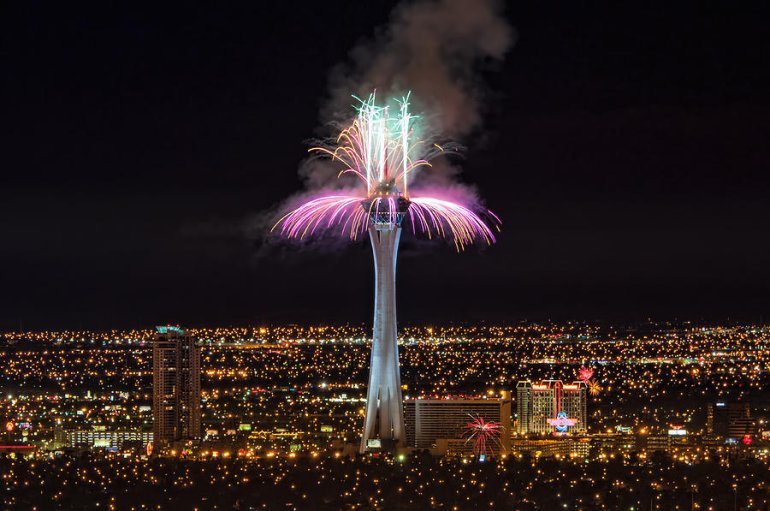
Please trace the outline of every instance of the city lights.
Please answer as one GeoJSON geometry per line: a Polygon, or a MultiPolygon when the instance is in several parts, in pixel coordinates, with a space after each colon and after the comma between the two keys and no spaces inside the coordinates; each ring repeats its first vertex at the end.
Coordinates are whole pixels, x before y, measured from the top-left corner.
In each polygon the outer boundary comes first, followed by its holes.
{"type": "MultiPolygon", "coordinates": [[[[227,499],[266,504],[280,498],[276,492],[255,491],[267,484],[325,499],[301,474],[308,469],[314,480],[347,482],[344,503],[359,503],[391,483],[403,506],[428,506],[438,487],[455,501],[482,496],[501,503],[511,491],[519,496],[515,508],[526,510],[531,502],[547,503],[554,488],[568,506],[611,510],[620,502],[643,508],[638,485],[666,485],[669,508],[690,498],[688,481],[698,466],[713,467],[701,488],[694,499],[720,509],[719,483],[739,473],[743,487],[738,496],[762,505],[766,498],[764,477],[770,457],[767,412],[749,404],[766,387],[770,362],[764,347],[770,340],[770,328],[752,326],[736,327],[659,326],[640,337],[633,329],[575,323],[522,324],[505,326],[403,327],[400,336],[408,433],[419,416],[423,427],[418,445],[395,454],[357,455],[368,361],[367,330],[364,326],[275,327],[188,329],[200,346],[202,439],[164,451],[152,441],[152,367],[153,331],[7,333],[0,338],[0,378],[14,383],[14,392],[0,400],[0,419],[15,426],[5,430],[0,454],[12,500],[54,494],[53,503],[65,498],[72,484],[96,495],[108,486],[120,507],[164,507],[204,481],[227,499]],[[479,472],[473,463],[475,451],[463,433],[470,412],[488,421],[508,420],[511,426],[500,431],[499,442],[487,441],[485,461],[494,473],[479,472]],[[531,382],[532,391],[559,402],[547,409],[542,432],[523,432],[518,382],[531,382]],[[587,360],[596,370],[587,387],[586,432],[575,430],[574,405],[563,399],[572,392],[580,396],[582,382],[567,383],[587,360]],[[592,396],[589,385],[600,379],[603,392],[592,396]],[[581,483],[596,490],[587,495],[573,489],[581,483]],[[89,465],[76,464],[87,453],[89,465]]],[[[93,498],[107,509],[110,499],[93,498]]]]}

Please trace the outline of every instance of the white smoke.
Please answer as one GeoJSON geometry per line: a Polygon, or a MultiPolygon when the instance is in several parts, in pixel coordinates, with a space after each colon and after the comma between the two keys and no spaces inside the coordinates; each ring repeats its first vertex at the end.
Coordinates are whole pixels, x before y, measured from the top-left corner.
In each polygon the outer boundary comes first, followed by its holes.
{"type": "Polygon", "coordinates": [[[332,73],[330,81],[330,102],[321,114],[328,119],[343,112],[349,116],[352,94],[367,95],[375,88],[381,97],[412,91],[415,104],[414,111],[426,114],[432,130],[446,137],[456,138],[471,132],[480,122],[480,96],[483,89],[477,77],[479,66],[501,60],[514,41],[514,31],[502,15],[502,3],[496,0],[418,0],[403,3],[394,10],[389,24],[371,40],[352,49],[350,63],[339,66],[332,73]]]}

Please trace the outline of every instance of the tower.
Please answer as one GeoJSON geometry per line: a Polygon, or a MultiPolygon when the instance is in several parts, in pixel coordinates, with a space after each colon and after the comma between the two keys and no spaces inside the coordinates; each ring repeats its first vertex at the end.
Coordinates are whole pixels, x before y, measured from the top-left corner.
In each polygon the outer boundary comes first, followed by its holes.
{"type": "Polygon", "coordinates": [[[405,446],[406,438],[400,377],[397,337],[395,283],[397,253],[401,232],[401,222],[409,206],[409,201],[398,193],[392,182],[383,182],[377,190],[379,199],[362,201],[362,206],[368,213],[370,221],[368,231],[373,253],[375,276],[375,294],[372,343],[364,429],[361,442],[360,453],[375,448],[405,446]]]}
{"type": "Polygon", "coordinates": [[[581,381],[576,381],[571,384],[567,383],[563,383],[561,387],[560,406],[559,411],[564,412],[568,418],[572,418],[576,420],[575,424],[569,427],[569,432],[580,433],[585,433],[587,429],[586,419],[587,415],[587,388],[585,382],[581,381]]]}
{"type": "Polygon", "coordinates": [[[373,93],[366,99],[359,99],[358,116],[348,127],[342,130],[336,140],[312,149],[340,163],[342,167],[339,175],[348,174],[360,178],[364,185],[341,194],[324,194],[303,202],[277,220],[271,231],[278,230],[283,237],[298,240],[335,232],[356,240],[364,231],[368,232],[373,252],[375,275],[375,296],[372,346],[364,423],[360,451],[386,449],[405,445],[405,434],[398,357],[395,288],[396,261],[402,222],[407,215],[413,232],[452,240],[458,251],[480,239],[491,245],[496,240],[487,220],[498,226],[500,219],[490,211],[482,209],[470,197],[459,201],[427,196],[409,197],[406,191],[412,175],[445,150],[430,140],[416,140],[416,116],[409,114],[409,95],[382,105],[377,104],[373,93]],[[478,213],[484,210],[487,221],[478,213]]]}
{"type": "Polygon", "coordinates": [[[159,447],[167,446],[174,441],[200,439],[201,430],[200,348],[196,344],[194,339],[182,328],[169,326],[158,326],[153,346],[153,441],[159,447]]]}
{"type": "Polygon", "coordinates": [[[517,429],[517,433],[524,434],[529,433],[531,428],[532,414],[532,406],[531,402],[532,388],[532,383],[528,381],[521,381],[517,383],[517,429]]]}

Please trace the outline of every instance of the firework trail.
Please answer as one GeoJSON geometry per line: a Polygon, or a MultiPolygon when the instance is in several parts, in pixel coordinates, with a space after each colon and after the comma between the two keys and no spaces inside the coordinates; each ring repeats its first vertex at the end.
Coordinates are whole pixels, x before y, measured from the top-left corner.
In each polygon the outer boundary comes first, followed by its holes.
{"type": "Polygon", "coordinates": [[[481,416],[468,415],[472,419],[466,424],[464,436],[467,436],[466,444],[473,441],[474,445],[474,455],[487,455],[487,445],[490,441],[500,447],[499,437],[504,429],[499,422],[491,421],[487,421],[481,416]]]}
{"type": "Polygon", "coordinates": [[[500,220],[495,214],[474,204],[447,196],[428,196],[410,192],[410,185],[419,169],[431,167],[431,160],[446,150],[428,138],[424,140],[419,138],[418,116],[409,113],[409,95],[385,105],[378,105],[374,93],[365,99],[358,99],[357,116],[349,126],[341,131],[333,143],[312,148],[311,152],[328,158],[342,165],[338,177],[349,174],[357,178],[359,186],[351,189],[311,197],[281,217],[272,229],[285,237],[300,240],[329,232],[355,240],[372,226],[385,225],[406,225],[414,234],[451,239],[458,251],[478,240],[490,244],[496,242],[493,230],[499,229],[500,220]]]}

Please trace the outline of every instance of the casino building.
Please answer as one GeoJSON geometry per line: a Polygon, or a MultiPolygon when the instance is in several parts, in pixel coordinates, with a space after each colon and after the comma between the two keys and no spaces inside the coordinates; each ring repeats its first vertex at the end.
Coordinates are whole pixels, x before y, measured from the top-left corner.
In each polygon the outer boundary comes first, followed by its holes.
{"type": "Polygon", "coordinates": [[[516,428],[516,432],[521,435],[532,434],[584,434],[587,430],[586,415],[587,388],[584,382],[564,383],[560,380],[545,380],[540,382],[522,381],[517,383],[516,392],[517,402],[516,406],[518,422],[516,428]]]}

